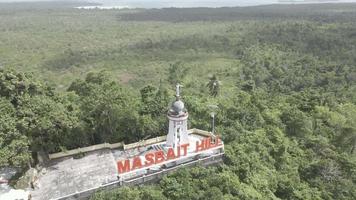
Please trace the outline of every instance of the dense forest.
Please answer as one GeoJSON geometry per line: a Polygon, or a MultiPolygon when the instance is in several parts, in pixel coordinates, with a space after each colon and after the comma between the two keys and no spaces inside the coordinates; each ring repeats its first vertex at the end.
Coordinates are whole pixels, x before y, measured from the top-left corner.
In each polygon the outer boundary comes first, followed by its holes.
{"type": "Polygon", "coordinates": [[[180,82],[183,86],[183,99],[190,114],[189,127],[211,130],[209,105],[217,105],[216,128],[226,144],[224,163],[218,167],[184,169],[165,177],[158,184],[135,187],[126,187],[93,195],[91,200],[114,199],[132,200],[231,199],[328,199],[352,200],[356,198],[356,4],[290,5],[280,5],[239,8],[151,9],[95,10],[73,9],[78,4],[38,3],[34,8],[21,4],[0,4],[0,166],[14,166],[26,169],[29,165],[36,166],[38,152],[52,153],[105,142],[113,143],[123,141],[127,143],[167,134],[166,110],[173,97],[174,84],[180,82]]]}

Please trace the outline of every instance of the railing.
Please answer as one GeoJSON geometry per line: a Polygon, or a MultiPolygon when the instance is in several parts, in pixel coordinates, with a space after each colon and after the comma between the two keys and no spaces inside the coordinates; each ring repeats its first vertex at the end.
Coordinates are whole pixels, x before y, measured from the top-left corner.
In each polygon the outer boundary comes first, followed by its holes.
{"type": "Polygon", "coordinates": [[[192,133],[206,137],[216,137],[210,132],[194,128],[193,129],[189,129],[188,132],[188,134],[191,134],[192,133]]]}
{"type": "Polygon", "coordinates": [[[90,146],[82,148],[79,148],[62,152],[51,154],[49,154],[49,158],[50,160],[64,157],[76,155],[77,154],[89,152],[104,149],[114,149],[119,148],[124,146],[124,143],[120,142],[121,143],[116,143],[112,144],[106,143],[95,145],[90,146]]]}
{"type": "MultiPolygon", "coordinates": [[[[159,136],[161,137],[151,138],[153,139],[144,140],[134,143],[129,144],[125,144],[122,142],[112,144],[106,143],[95,145],[89,146],[87,147],[70,150],[57,153],[49,154],[49,158],[50,160],[70,156],[76,155],[77,154],[89,152],[104,149],[114,149],[121,148],[121,147],[125,150],[131,149],[134,148],[141,147],[157,143],[162,142],[166,140],[166,136],[159,136]]],[[[188,130],[188,134],[192,133],[206,137],[213,137],[212,133],[194,128],[195,129],[192,129],[188,130]]]]}
{"type": "Polygon", "coordinates": [[[160,170],[160,171],[127,180],[118,180],[110,183],[104,184],[98,187],[91,188],[86,190],[74,193],[68,195],[53,199],[54,200],[66,200],[71,198],[82,199],[89,197],[89,196],[95,192],[97,192],[103,190],[108,190],[113,189],[117,187],[142,184],[147,182],[156,181],[160,179],[165,175],[173,172],[182,167],[189,167],[201,165],[206,166],[213,164],[215,164],[221,162],[223,157],[224,153],[220,153],[218,154],[209,156],[209,157],[202,158],[185,163],[169,168],[160,170]]]}
{"type": "Polygon", "coordinates": [[[123,148],[125,150],[126,150],[139,147],[145,146],[157,143],[162,142],[166,140],[166,136],[162,136],[158,137],[146,140],[140,141],[138,142],[125,145],[124,143],[123,148]]]}

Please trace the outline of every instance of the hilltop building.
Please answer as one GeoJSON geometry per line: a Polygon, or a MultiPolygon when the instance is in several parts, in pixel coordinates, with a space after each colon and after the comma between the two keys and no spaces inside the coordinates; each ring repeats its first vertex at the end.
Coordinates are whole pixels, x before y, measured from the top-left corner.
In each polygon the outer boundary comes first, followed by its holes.
{"type": "Polygon", "coordinates": [[[114,144],[102,144],[49,155],[49,162],[47,162],[34,183],[34,189],[31,191],[32,199],[36,200],[61,199],[84,199],[88,197],[97,190],[108,189],[125,185],[135,185],[159,180],[162,176],[182,167],[201,165],[205,166],[221,162],[224,151],[224,145],[221,139],[210,132],[196,129],[188,129],[188,112],[180,95],[181,84],[176,86],[175,102],[173,101],[167,113],[167,117],[169,121],[169,129],[167,135],[138,142],[131,144],[118,143],[114,144]]]}

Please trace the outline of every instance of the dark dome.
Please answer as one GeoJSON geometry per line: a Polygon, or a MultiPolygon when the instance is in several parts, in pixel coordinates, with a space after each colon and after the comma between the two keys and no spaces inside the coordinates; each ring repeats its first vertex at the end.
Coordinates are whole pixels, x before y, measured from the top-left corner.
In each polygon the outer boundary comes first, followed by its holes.
{"type": "Polygon", "coordinates": [[[178,101],[175,101],[172,105],[171,109],[176,112],[179,113],[184,111],[184,103],[180,100],[176,100],[178,101]]]}

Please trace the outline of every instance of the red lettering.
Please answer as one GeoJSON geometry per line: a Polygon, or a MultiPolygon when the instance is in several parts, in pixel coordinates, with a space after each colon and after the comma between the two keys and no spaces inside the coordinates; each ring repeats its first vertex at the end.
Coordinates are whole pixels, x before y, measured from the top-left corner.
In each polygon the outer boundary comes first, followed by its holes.
{"type": "Polygon", "coordinates": [[[136,157],[133,159],[133,163],[131,171],[132,170],[133,170],[137,168],[141,168],[142,166],[141,158],[140,157],[136,157]]]}
{"type": "Polygon", "coordinates": [[[189,144],[190,143],[184,144],[180,146],[182,147],[184,152],[183,156],[186,156],[187,154],[187,152],[189,144]]]}
{"type": "Polygon", "coordinates": [[[164,161],[164,155],[163,151],[158,151],[154,153],[155,155],[155,164],[156,164],[160,163],[164,161]]]}
{"type": "MultiPolygon", "coordinates": [[[[141,158],[137,156],[133,158],[132,163],[132,167],[129,159],[125,160],[118,161],[117,163],[117,167],[119,174],[128,172],[132,170],[138,169],[144,167],[142,166],[147,167],[152,165],[161,163],[167,160],[172,160],[180,157],[181,155],[181,147],[183,150],[183,156],[186,156],[188,153],[189,143],[186,143],[181,145],[177,147],[177,153],[173,148],[169,148],[165,157],[163,150],[159,151],[148,153],[144,156],[145,160],[143,164],[141,158]]],[[[207,149],[222,145],[222,141],[218,135],[214,138],[209,137],[204,139],[200,141],[196,141],[196,148],[195,152],[203,151],[207,149]]]]}
{"type": "Polygon", "coordinates": [[[147,153],[145,156],[145,161],[146,159],[145,164],[145,166],[149,166],[154,164],[155,163],[154,158],[154,154],[152,153],[147,153]]]}
{"type": "Polygon", "coordinates": [[[222,144],[221,140],[219,136],[216,136],[216,144],[217,146],[222,144]]]}
{"type": "Polygon", "coordinates": [[[167,160],[175,159],[175,154],[173,148],[169,148],[167,152],[166,159],[167,160]]]}
{"type": "Polygon", "coordinates": [[[179,145],[177,148],[177,158],[179,158],[181,156],[180,147],[179,145]]]}
{"type": "Polygon", "coordinates": [[[203,140],[199,141],[201,142],[197,141],[196,144],[196,152],[197,152],[201,151],[205,149],[205,139],[203,140]]]}
{"type": "Polygon", "coordinates": [[[120,173],[124,173],[130,171],[130,160],[125,160],[123,165],[123,163],[122,163],[123,161],[118,161],[117,164],[118,172],[120,173]]]}
{"type": "Polygon", "coordinates": [[[207,149],[211,148],[211,137],[209,137],[205,139],[205,149],[207,149]]]}

